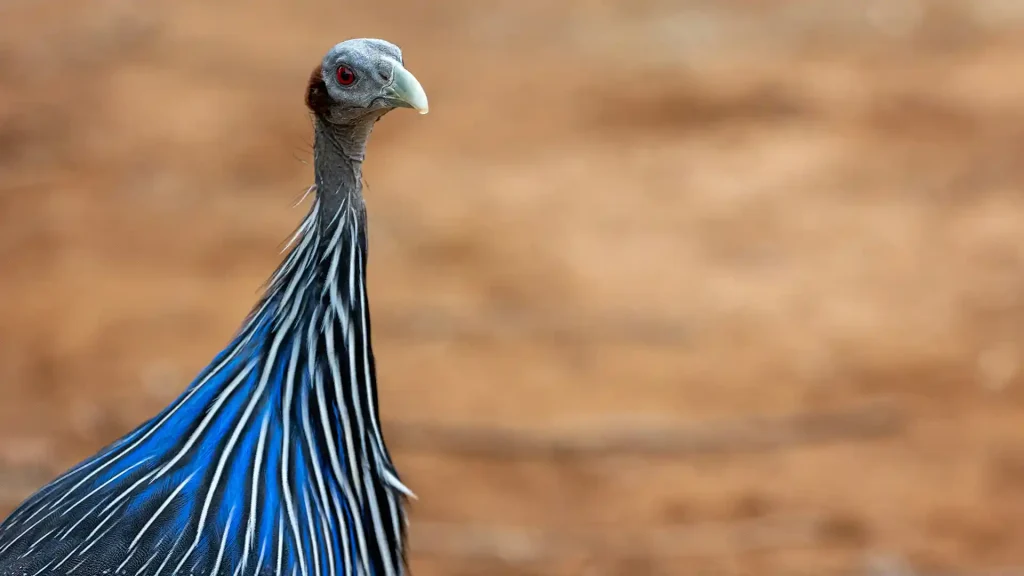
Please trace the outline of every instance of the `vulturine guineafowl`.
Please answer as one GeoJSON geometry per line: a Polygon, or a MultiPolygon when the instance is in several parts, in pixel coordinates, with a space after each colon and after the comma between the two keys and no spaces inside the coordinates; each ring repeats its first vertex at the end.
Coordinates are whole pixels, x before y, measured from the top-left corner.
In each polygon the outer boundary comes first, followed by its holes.
{"type": "Polygon", "coordinates": [[[173,403],[147,422],[68,471],[25,501],[0,526],[0,576],[176,576],[388,576],[406,573],[406,519],[403,502],[411,494],[398,477],[380,429],[366,281],[367,252],[366,213],[360,184],[364,151],[374,123],[390,110],[403,106],[427,113],[427,98],[418,80],[405,69],[400,48],[378,39],[354,39],[334,45],[310,77],[305,99],[314,120],[315,197],[267,291],[233,339],[173,403]]]}

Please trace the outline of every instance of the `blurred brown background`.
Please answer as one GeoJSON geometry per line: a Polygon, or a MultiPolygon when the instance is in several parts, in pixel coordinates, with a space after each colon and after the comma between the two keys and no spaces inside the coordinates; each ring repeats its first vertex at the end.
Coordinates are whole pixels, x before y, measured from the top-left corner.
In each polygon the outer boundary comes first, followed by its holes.
{"type": "Polygon", "coordinates": [[[367,167],[372,249],[370,276],[383,411],[398,466],[414,491],[412,564],[415,574],[709,574],[780,575],[973,573],[1024,565],[1024,51],[1024,3],[1013,0],[940,1],[694,0],[313,1],[4,0],[0,16],[0,515],[58,472],[122,434],[169,402],[230,337],[278,261],[280,248],[306,209],[293,206],[311,180],[309,120],[302,105],[303,83],[328,47],[344,38],[373,35],[397,42],[431,98],[431,115],[394,112],[375,131],[367,167]]]}

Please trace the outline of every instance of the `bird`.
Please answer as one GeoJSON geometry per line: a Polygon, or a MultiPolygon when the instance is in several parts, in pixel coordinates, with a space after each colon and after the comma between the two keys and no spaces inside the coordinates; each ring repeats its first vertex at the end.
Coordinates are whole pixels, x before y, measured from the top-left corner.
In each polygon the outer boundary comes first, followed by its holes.
{"type": "Polygon", "coordinates": [[[380,420],[366,278],[368,248],[366,209],[362,189],[362,164],[374,124],[398,107],[428,113],[428,99],[418,79],[406,69],[400,47],[375,38],[355,38],[334,45],[310,75],[304,96],[314,131],[312,201],[263,292],[229,342],[177,397],[152,418],[67,471],[26,499],[0,525],[0,576],[390,576],[407,574],[407,503],[414,495],[400,478],[384,440],[380,420]]]}

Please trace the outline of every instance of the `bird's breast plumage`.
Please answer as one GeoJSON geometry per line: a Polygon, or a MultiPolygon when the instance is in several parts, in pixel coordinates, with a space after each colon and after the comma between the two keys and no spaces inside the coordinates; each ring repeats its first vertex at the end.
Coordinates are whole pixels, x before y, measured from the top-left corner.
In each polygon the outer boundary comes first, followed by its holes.
{"type": "Polygon", "coordinates": [[[267,293],[228,346],[205,368],[181,396],[153,418],[41,489],[0,524],[0,576],[111,575],[339,576],[352,574],[383,575],[404,574],[404,487],[398,479],[380,431],[365,275],[366,242],[360,206],[346,204],[326,215],[316,200],[295,238],[294,246],[272,279],[267,293]]]}

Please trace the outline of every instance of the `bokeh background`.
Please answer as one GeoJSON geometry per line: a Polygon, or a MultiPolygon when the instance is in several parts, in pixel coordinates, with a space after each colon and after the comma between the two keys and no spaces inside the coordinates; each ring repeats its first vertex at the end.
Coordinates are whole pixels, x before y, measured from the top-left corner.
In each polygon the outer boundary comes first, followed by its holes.
{"type": "Polygon", "coordinates": [[[371,225],[370,285],[386,432],[404,478],[421,498],[412,504],[412,567],[417,575],[522,574],[648,575],[980,574],[1024,565],[1024,2],[1013,0],[561,0],[328,1],[324,0],[6,0],[0,3],[0,515],[59,472],[138,424],[174,398],[236,330],[306,208],[296,203],[311,180],[310,121],[302,105],[304,82],[329,45],[352,36],[377,36],[397,42],[432,100],[428,117],[397,111],[377,126],[366,167],[371,225]]]}

